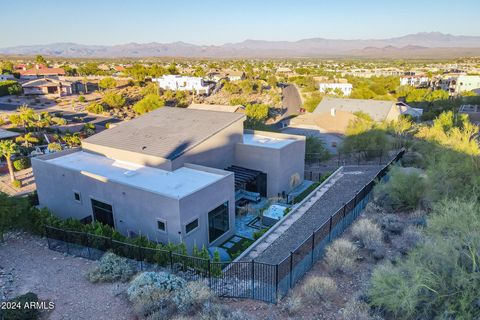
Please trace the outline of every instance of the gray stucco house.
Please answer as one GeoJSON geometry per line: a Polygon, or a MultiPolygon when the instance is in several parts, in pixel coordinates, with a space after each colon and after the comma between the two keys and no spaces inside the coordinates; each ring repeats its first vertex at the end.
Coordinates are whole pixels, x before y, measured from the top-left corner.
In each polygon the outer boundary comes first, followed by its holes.
{"type": "Polygon", "coordinates": [[[127,121],[84,140],[81,148],[68,150],[31,159],[40,205],[48,208],[59,217],[101,221],[110,225],[123,234],[129,236],[143,235],[157,242],[185,242],[187,247],[219,245],[235,233],[235,202],[243,190],[269,197],[288,192],[303,181],[304,169],[305,138],[301,136],[243,130],[244,114],[164,107],[133,120],[127,121]]]}

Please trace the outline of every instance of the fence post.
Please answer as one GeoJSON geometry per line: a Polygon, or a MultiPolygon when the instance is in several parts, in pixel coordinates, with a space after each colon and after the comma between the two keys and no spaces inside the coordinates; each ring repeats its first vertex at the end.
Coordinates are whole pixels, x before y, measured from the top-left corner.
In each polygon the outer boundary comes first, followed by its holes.
{"type": "Polygon", "coordinates": [[[275,302],[278,302],[278,291],[279,279],[278,266],[279,268],[278,262],[275,266],[276,271],[275,272],[275,302]]]}
{"type": "Polygon", "coordinates": [[[256,298],[255,297],[255,291],[254,293],[255,287],[254,280],[255,276],[254,261],[252,258],[251,265],[251,279],[252,295],[252,299],[256,298]]]}
{"type": "Polygon", "coordinates": [[[211,288],[211,266],[210,257],[207,261],[209,262],[207,262],[208,268],[208,280],[209,288],[211,288]]]}
{"type": "Polygon", "coordinates": [[[333,215],[331,215],[329,221],[329,242],[331,242],[331,238],[332,226],[332,219],[333,215]]]}
{"type": "Polygon", "coordinates": [[[47,239],[48,248],[51,249],[50,241],[49,240],[48,228],[49,227],[45,226],[45,235],[47,239]]]}
{"type": "Polygon", "coordinates": [[[91,255],[91,253],[89,245],[89,240],[88,233],[85,232],[86,244],[88,254],[88,258],[91,260],[92,260],[91,255]]]}
{"type": "Polygon", "coordinates": [[[62,230],[64,233],[64,240],[66,243],[67,250],[67,254],[70,254],[69,247],[68,237],[67,234],[68,236],[68,231],[62,230]]]}
{"type": "Polygon", "coordinates": [[[313,267],[314,261],[314,257],[315,241],[315,231],[313,231],[312,234],[312,242],[311,253],[312,251],[311,256],[311,264],[313,267]]]}
{"type": "Polygon", "coordinates": [[[290,252],[290,288],[293,288],[293,252],[290,252]]]}
{"type": "Polygon", "coordinates": [[[143,248],[144,247],[139,246],[139,252],[140,264],[140,268],[142,272],[143,270],[143,261],[144,255],[142,254],[143,248]]]}
{"type": "Polygon", "coordinates": [[[173,273],[173,255],[172,251],[169,251],[170,257],[170,265],[172,273],[173,273]]]}
{"type": "Polygon", "coordinates": [[[380,152],[379,165],[381,165],[382,158],[383,152],[383,148],[380,152]]]}

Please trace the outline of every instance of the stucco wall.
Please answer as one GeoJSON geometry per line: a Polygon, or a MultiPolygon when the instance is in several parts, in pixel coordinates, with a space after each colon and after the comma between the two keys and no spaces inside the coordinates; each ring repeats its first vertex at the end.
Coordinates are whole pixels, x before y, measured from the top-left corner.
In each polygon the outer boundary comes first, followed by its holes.
{"type": "Polygon", "coordinates": [[[234,235],[235,231],[235,205],[234,182],[234,175],[230,172],[225,178],[215,184],[208,186],[200,191],[180,199],[180,210],[182,213],[181,225],[182,223],[182,236],[188,247],[190,251],[195,243],[200,248],[204,243],[207,247],[210,245],[218,245],[222,243],[230,237],[234,235]],[[208,232],[208,212],[209,212],[227,201],[229,204],[229,231],[211,243],[209,243],[208,232]],[[199,228],[189,234],[185,234],[185,225],[197,218],[199,219],[199,228]]]}
{"type": "Polygon", "coordinates": [[[235,146],[237,143],[242,142],[243,130],[243,119],[241,119],[206,140],[176,159],[173,160],[172,166],[173,170],[182,167],[184,163],[192,163],[220,169],[225,169],[234,163],[235,146]]]}
{"type": "Polygon", "coordinates": [[[142,165],[144,165],[170,171],[172,170],[172,165],[171,161],[166,159],[145,154],[128,151],[94,144],[82,141],[82,148],[93,153],[99,154],[113,159],[126,161],[142,165]]]}
{"type": "MultiPolygon", "coordinates": [[[[152,240],[164,243],[185,241],[188,248],[192,248],[195,240],[198,246],[208,245],[208,222],[205,217],[209,211],[225,201],[232,203],[230,210],[232,227],[234,224],[234,210],[233,175],[229,174],[223,179],[181,200],[170,198],[126,185],[110,181],[103,181],[87,174],[55,165],[37,158],[32,158],[32,165],[37,185],[40,206],[48,208],[59,217],[81,219],[92,215],[91,198],[95,199],[112,205],[116,229],[121,233],[128,236],[129,231],[144,235],[152,240]],[[193,217],[198,215],[202,217],[199,221],[201,232],[195,232],[190,236],[184,237],[184,224],[193,217]],[[157,230],[157,218],[167,222],[167,232],[157,230]],[[81,196],[81,204],[74,200],[74,192],[79,192],[81,196]]],[[[233,229],[229,234],[233,233],[233,229]]]]}
{"type": "Polygon", "coordinates": [[[277,149],[253,145],[249,145],[241,143],[236,145],[235,154],[235,165],[264,172],[267,174],[267,196],[270,197],[276,196],[280,193],[284,192],[288,193],[294,186],[291,185],[292,178],[295,174],[298,180],[298,184],[302,182],[304,177],[305,138],[297,136],[259,132],[255,132],[260,134],[278,138],[293,138],[296,140],[282,148],[277,149]]]}

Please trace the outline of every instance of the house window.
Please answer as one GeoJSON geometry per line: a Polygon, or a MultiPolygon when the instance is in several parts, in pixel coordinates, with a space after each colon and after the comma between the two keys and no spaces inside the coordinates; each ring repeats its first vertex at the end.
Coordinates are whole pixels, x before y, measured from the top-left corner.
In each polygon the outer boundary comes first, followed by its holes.
{"type": "Polygon", "coordinates": [[[185,229],[186,234],[188,234],[195,230],[197,227],[198,229],[198,219],[196,219],[190,222],[191,223],[186,224],[185,229]]]}
{"type": "Polygon", "coordinates": [[[79,192],[75,191],[74,192],[74,198],[76,202],[81,203],[81,194],[79,192]]]}
{"type": "Polygon", "coordinates": [[[228,201],[221,205],[216,208],[212,210],[208,213],[209,233],[209,242],[212,242],[217,239],[224,234],[229,230],[229,216],[228,201]]]}
{"type": "Polygon", "coordinates": [[[162,220],[157,220],[157,228],[159,231],[166,232],[166,222],[162,220]]]}

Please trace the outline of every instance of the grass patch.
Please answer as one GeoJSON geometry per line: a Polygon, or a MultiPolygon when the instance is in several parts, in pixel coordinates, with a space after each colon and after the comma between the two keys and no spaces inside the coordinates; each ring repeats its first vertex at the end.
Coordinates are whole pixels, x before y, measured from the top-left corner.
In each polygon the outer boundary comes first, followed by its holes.
{"type": "Polygon", "coordinates": [[[315,189],[321,184],[319,182],[315,182],[294,198],[293,203],[294,204],[301,202],[304,199],[315,189]]]}
{"type": "Polygon", "coordinates": [[[236,235],[224,242],[220,247],[224,248],[230,256],[233,261],[236,257],[237,257],[251,245],[254,241],[254,240],[236,235]],[[230,248],[225,247],[224,245],[230,241],[233,237],[237,237],[242,238],[241,240],[236,243],[230,248]]]}

